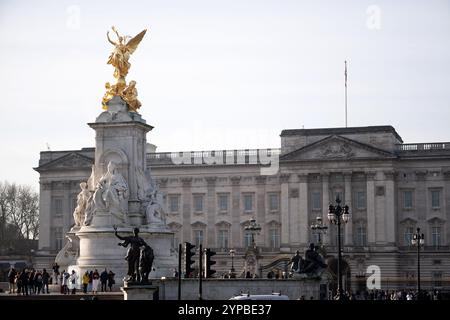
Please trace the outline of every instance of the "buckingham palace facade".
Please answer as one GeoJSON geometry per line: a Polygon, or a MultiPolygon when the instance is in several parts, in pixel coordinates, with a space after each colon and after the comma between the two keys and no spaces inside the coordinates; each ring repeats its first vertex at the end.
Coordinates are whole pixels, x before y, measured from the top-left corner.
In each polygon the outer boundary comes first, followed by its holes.
{"type": "MultiPolygon", "coordinates": [[[[350,207],[351,218],[342,230],[343,257],[345,261],[346,284],[355,290],[365,288],[368,266],[375,265],[380,267],[382,289],[415,288],[417,273],[417,248],[410,243],[418,226],[426,236],[421,256],[421,276],[423,289],[450,289],[450,224],[450,142],[406,144],[392,126],[282,130],[281,135],[281,148],[262,150],[221,150],[213,151],[158,153],[149,145],[147,163],[165,197],[167,223],[174,232],[174,247],[186,241],[217,251],[217,274],[228,271],[231,267],[230,249],[234,249],[234,267],[239,274],[244,268],[244,255],[253,240],[246,227],[254,218],[262,229],[254,239],[259,251],[259,268],[264,271],[280,267],[277,261],[287,261],[297,250],[304,251],[311,242],[317,242],[317,235],[309,228],[320,216],[329,228],[321,239],[329,258],[337,254],[337,227],[329,224],[327,218],[328,206],[337,196],[350,207]]],[[[39,165],[36,169],[40,174],[40,228],[39,247],[42,257],[53,258],[65,242],[64,235],[73,225],[73,212],[80,189],[79,183],[88,179],[94,159],[94,148],[84,148],[80,150],[41,152],[39,165]]]]}

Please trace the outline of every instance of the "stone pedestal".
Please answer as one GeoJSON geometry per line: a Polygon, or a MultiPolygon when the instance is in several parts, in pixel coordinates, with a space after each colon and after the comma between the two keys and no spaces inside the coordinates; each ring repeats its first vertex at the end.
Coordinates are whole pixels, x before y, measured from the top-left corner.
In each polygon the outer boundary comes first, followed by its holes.
{"type": "MultiPolygon", "coordinates": [[[[115,235],[114,226],[118,226],[118,232],[121,237],[132,236],[134,227],[140,228],[139,236],[153,249],[154,257],[150,278],[171,277],[177,265],[177,255],[172,246],[174,235],[166,225],[164,217],[163,202],[157,195],[158,189],[146,168],[146,134],[153,129],[138,113],[128,111],[126,103],[117,95],[108,102],[108,111],[102,112],[93,123],[88,125],[96,131],[95,156],[95,163],[92,174],[87,183],[91,195],[88,199],[85,208],[86,217],[93,217],[89,219],[83,219],[85,225],[75,228],[67,235],[70,241],[59,255],[61,261],[65,263],[69,271],[76,270],[81,283],[81,274],[97,269],[99,273],[106,269],[114,272],[116,281],[121,281],[127,275],[128,262],[124,260],[128,250],[117,244],[121,242],[115,235]]],[[[138,293],[138,287],[132,287],[138,293]]],[[[149,290],[147,286],[141,290],[149,290]]]]}
{"type": "Polygon", "coordinates": [[[154,297],[159,294],[159,288],[158,286],[146,285],[133,285],[127,286],[126,284],[123,285],[125,286],[121,287],[121,290],[124,294],[124,300],[154,300],[159,298],[154,297]]]}

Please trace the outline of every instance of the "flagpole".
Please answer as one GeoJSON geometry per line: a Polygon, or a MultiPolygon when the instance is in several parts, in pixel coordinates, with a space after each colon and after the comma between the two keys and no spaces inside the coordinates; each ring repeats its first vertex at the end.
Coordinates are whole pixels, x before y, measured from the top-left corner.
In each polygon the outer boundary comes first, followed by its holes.
{"type": "Polygon", "coordinates": [[[347,62],[345,59],[345,125],[346,129],[348,125],[347,118],[347,62]]]}

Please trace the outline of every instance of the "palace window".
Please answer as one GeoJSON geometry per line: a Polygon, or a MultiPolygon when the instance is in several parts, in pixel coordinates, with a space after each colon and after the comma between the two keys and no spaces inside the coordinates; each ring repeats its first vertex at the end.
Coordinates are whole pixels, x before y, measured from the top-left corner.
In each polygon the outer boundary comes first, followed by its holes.
{"type": "Polygon", "coordinates": [[[218,232],[218,247],[222,249],[227,249],[229,246],[229,230],[224,229],[220,229],[218,232]]]}
{"type": "Polygon", "coordinates": [[[270,248],[279,248],[280,246],[280,235],[279,228],[277,227],[273,227],[269,229],[269,242],[270,248]]]}
{"type": "Polygon", "coordinates": [[[312,195],[312,210],[320,210],[321,208],[321,193],[319,192],[313,192],[312,195]]]}
{"type": "Polygon", "coordinates": [[[431,233],[432,239],[432,246],[439,247],[441,243],[441,227],[432,227],[432,235],[431,233]]]}
{"type": "Polygon", "coordinates": [[[203,212],[203,204],[204,196],[201,194],[197,194],[193,196],[194,204],[194,211],[197,212],[203,212]]]}
{"type": "Polygon", "coordinates": [[[413,206],[413,192],[410,190],[407,190],[403,191],[403,208],[406,209],[411,209],[413,206]]]}
{"type": "Polygon", "coordinates": [[[252,233],[248,231],[244,231],[244,246],[245,248],[253,246],[252,245],[252,233]]]}
{"type": "Polygon", "coordinates": [[[178,213],[179,211],[179,199],[180,199],[179,195],[170,195],[168,196],[169,202],[169,212],[172,213],[178,213]]]}
{"type": "Polygon", "coordinates": [[[269,211],[274,212],[279,210],[279,195],[276,193],[271,193],[268,195],[269,205],[269,211]]]}
{"type": "Polygon", "coordinates": [[[411,240],[412,242],[413,234],[414,230],[413,227],[407,227],[405,228],[404,237],[404,245],[406,246],[410,246],[412,245],[411,240]]]}
{"type": "Polygon", "coordinates": [[[229,203],[229,198],[228,194],[219,194],[218,197],[218,205],[219,209],[221,212],[225,212],[228,211],[229,203]]]}
{"type": "Polygon", "coordinates": [[[366,207],[366,201],[365,192],[361,191],[357,191],[359,192],[356,192],[356,208],[359,209],[365,209],[366,207]]]}
{"type": "Polygon", "coordinates": [[[432,208],[439,208],[440,206],[440,190],[432,190],[431,193],[431,198],[432,208]]]}
{"type": "Polygon", "coordinates": [[[251,194],[244,194],[243,199],[244,208],[244,212],[252,212],[253,210],[253,195],[251,194]]]}
{"type": "Polygon", "coordinates": [[[62,216],[63,214],[63,199],[58,197],[57,199],[56,197],[52,199],[52,209],[54,216],[62,216]]]}
{"type": "Polygon", "coordinates": [[[356,228],[355,241],[355,245],[358,246],[366,246],[366,226],[362,224],[358,224],[356,228]]]}
{"type": "Polygon", "coordinates": [[[204,245],[203,244],[204,233],[203,230],[194,230],[194,242],[196,247],[199,248],[200,244],[204,245]]]}

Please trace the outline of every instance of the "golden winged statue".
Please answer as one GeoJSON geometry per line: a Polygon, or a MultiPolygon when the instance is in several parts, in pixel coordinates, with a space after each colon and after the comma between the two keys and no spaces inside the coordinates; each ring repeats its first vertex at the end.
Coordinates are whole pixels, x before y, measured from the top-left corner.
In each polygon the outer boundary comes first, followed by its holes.
{"type": "Polygon", "coordinates": [[[111,64],[115,69],[114,76],[117,80],[116,84],[111,85],[108,81],[105,86],[107,90],[103,98],[102,104],[104,109],[107,109],[107,102],[111,100],[115,96],[121,96],[127,103],[130,112],[131,111],[136,112],[141,105],[137,98],[136,82],[131,80],[130,85],[127,86],[125,78],[131,65],[129,62],[130,55],[134,53],[145,34],[147,30],[145,29],[134,37],[126,36],[121,36],[114,26],[111,28],[117,37],[117,41],[113,41],[110,37],[108,30],[107,35],[107,39],[114,46],[114,50],[110,55],[107,64],[111,64]],[[131,39],[127,41],[128,38],[132,38],[131,39]]]}

